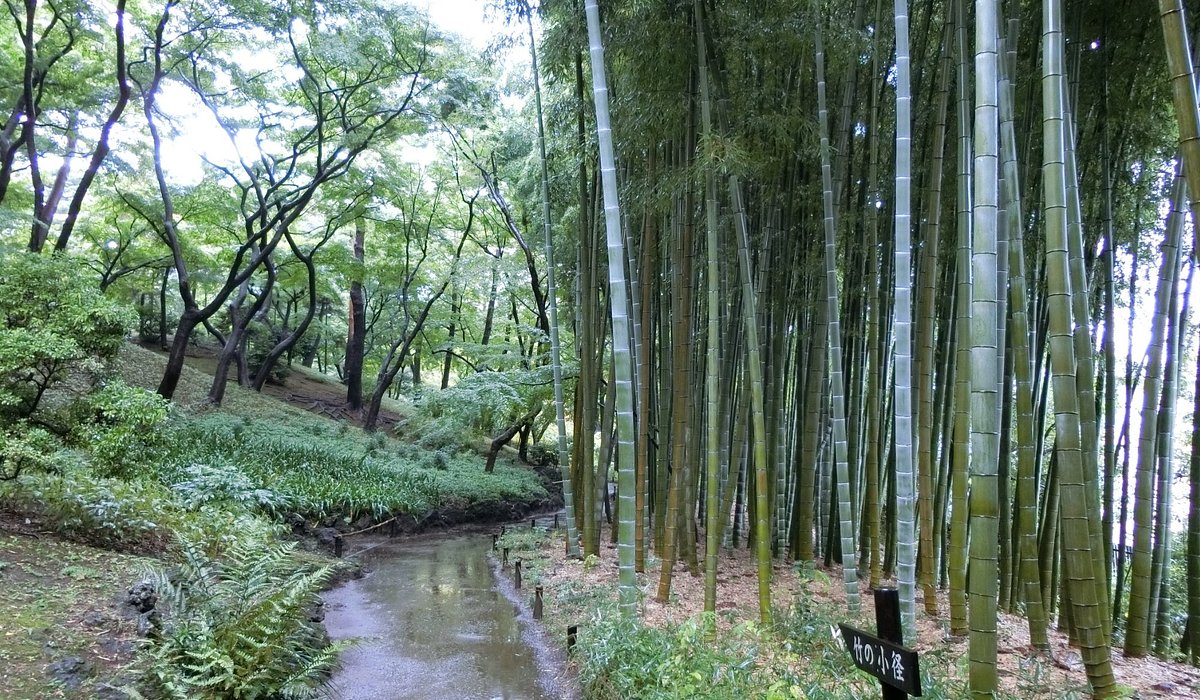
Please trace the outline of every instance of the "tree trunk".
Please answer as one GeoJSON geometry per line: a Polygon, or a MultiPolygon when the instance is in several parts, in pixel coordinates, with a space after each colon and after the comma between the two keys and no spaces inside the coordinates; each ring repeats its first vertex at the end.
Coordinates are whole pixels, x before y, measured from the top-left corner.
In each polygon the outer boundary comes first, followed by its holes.
{"type": "Polygon", "coordinates": [[[365,221],[360,217],[355,220],[355,230],[353,244],[353,256],[358,265],[357,273],[351,283],[349,294],[350,301],[348,325],[348,335],[345,354],[344,374],[347,387],[347,402],[349,411],[358,411],[362,409],[363,394],[362,379],[362,369],[366,330],[364,295],[361,278],[364,259],[365,221]]]}

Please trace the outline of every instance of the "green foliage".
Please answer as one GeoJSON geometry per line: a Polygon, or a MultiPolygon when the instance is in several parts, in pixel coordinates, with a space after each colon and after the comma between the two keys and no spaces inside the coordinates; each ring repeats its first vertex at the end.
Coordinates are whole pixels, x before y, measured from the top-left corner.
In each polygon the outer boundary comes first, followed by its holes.
{"type": "Polygon", "coordinates": [[[121,346],[126,329],[132,326],[133,316],[129,309],[106,297],[93,286],[91,278],[73,258],[64,255],[46,256],[29,253],[13,253],[0,256],[0,356],[0,418],[14,419],[31,415],[37,408],[46,390],[67,378],[75,370],[95,371],[106,361],[113,358],[121,346]]]}
{"type": "Polygon", "coordinates": [[[176,488],[196,478],[189,470],[198,464],[228,475],[237,474],[238,486],[257,510],[274,516],[291,511],[313,520],[356,519],[367,515],[376,520],[403,514],[420,515],[433,508],[502,500],[529,500],[547,497],[535,474],[523,469],[501,466],[492,475],[484,475],[482,461],[476,454],[461,452],[456,454],[396,443],[380,433],[365,435],[356,429],[339,432],[325,420],[303,416],[294,419],[254,420],[222,412],[181,421],[172,428],[172,439],[164,451],[158,469],[160,480],[176,488]]]}
{"type": "Polygon", "coordinates": [[[20,482],[6,482],[6,487],[0,490],[0,502],[38,513],[47,526],[70,537],[84,541],[103,544],[120,549],[153,550],[160,549],[167,536],[163,526],[171,520],[172,498],[170,492],[162,485],[146,480],[128,481],[120,479],[97,477],[84,470],[71,470],[62,474],[30,473],[22,476],[20,482]]]}
{"type": "Polygon", "coordinates": [[[261,509],[270,514],[279,514],[286,508],[314,520],[343,517],[353,520],[365,515],[380,519],[387,515],[423,511],[434,501],[433,484],[428,476],[416,470],[393,468],[364,454],[340,450],[334,444],[261,437],[238,427],[226,434],[197,424],[177,431],[164,456],[160,474],[165,483],[177,485],[213,484],[212,476],[234,477],[235,481],[222,485],[212,496],[221,500],[238,491],[240,499],[253,498],[261,509]],[[207,465],[207,470],[197,469],[196,465],[207,465]]]}
{"type": "Polygon", "coordinates": [[[464,433],[489,436],[509,426],[539,398],[548,398],[550,386],[544,383],[543,371],[512,370],[501,372],[485,371],[469,375],[445,390],[426,394],[418,405],[419,412],[414,432],[419,442],[431,446],[442,446],[442,435],[449,433],[460,435],[464,433]]]}
{"type": "Polygon", "coordinates": [[[127,477],[137,465],[151,461],[155,452],[163,443],[162,428],[169,412],[169,402],[153,392],[128,386],[118,380],[114,380],[87,396],[77,417],[76,430],[90,447],[93,464],[102,475],[127,477]]]}
{"type": "Polygon", "coordinates": [[[199,541],[180,540],[181,563],[172,574],[158,570],[151,577],[166,607],[160,632],[149,640],[149,683],[165,697],[182,700],[282,698],[316,698],[323,679],[336,660],[337,646],[329,644],[309,617],[318,592],[333,577],[333,566],[314,566],[297,555],[294,543],[278,544],[248,538],[237,542],[218,559],[212,558],[199,541]]]}
{"type": "Polygon", "coordinates": [[[51,457],[58,447],[52,435],[40,428],[31,428],[22,422],[0,431],[0,480],[9,480],[17,478],[22,472],[33,470],[47,471],[54,468],[51,457]]]}
{"type": "Polygon", "coordinates": [[[611,606],[597,613],[583,629],[580,639],[581,679],[588,697],[604,700],[636,697],[645,700],[681,700],[698,697],[720,700],[738,700],[749,697],[780,698],[803,697],[772,692],[764,693],[757,662],[763,642],[757,629],[749,624],[736,628],[715,642],[706,638],[703,623],[693,620],[668,630],[661,630],[622,618],[611,606]]]}
{"type": "Polygon", "coordinates": [[[206,506],[213,505],[229,511],[249,512],[260,509],[267,512],[277,512],[287,509],[287,500],[269,489],[255,488],[249,478],[233,465],[212,466],[201,464],[193,464],[183,468],[184,480],[172,484],[171,488],[182,506],[190,510],[199,510],[206,506]]]}

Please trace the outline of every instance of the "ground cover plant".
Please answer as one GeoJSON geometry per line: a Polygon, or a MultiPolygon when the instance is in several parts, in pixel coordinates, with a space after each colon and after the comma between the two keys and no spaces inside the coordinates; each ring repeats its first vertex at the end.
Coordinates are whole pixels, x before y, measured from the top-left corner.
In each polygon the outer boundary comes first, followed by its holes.
{"type": "Polygon", "coordinates": [[[136,656],[137,634],[135,621],[121,616],[113,606],[123,591],[114,587],[114,581],[136,581],[155,561],[150,559],[44,536],[23,523],[6,519],[0,533],[0,582],[5,592],[0,598],[0,695],[9,700],[50,700],[58,698],[123,698],[116,688],[134,683],[144,668],[136,656]]]}
{"type": "MultiPolygon", "coordinates": [[[[509,527],[497,540],[497,549],[509,548],[509,560],[521,559],[525,592],[540,584],[544,590],[545,630],[562,645],[567,625],[578,625],[578,642],[571,657],[585,700],[612,700],[616,698],[738,698],[848,700],[879,696],[879,682],[854,666],[837,629],[838,622],[873,631],[875,625],[870,604],[854,614],[846,610],[838,572],[809,563],[775,567],[777,603],[768,626],[756,620],[754,565],[750,553],[730,553],[720,570],[717,614],[702,612],[702,580],[681,572],[671,600],[662,604],[652,599],[660,562],[649,556],[645,573],[639,575],[639,622],[624,621],[617,612],[617,584],[611,574],[615,566],[613,548],[602,548],[601,553],[576,560],[564,555],[563,531],[522,525],[509,527]]],[[[1002,700],[1077,700],[1090,696],[1077,652],[1067,649],[1066,638],[1056,634],[1054,654],[1041,653],[1029,646],[1018,617],[1008,615],[1002,623],[1001,676],[1005,680],[996,697],[1002,700]]],[[[913,643],[921,658],[923,697],[948,700],[967,696],[966,638],[952,636],[935,620],[921,620],[919,639],[913,643]]],[[[1198,675],[1154,659],[1123,659],[1117,668],[1126,691],[1183,698],[1198,675]]]]}
{"type": "Polygon", "coordinates": [[[11,599],[3,654],[19,671],[0,676],[0,695],[6,698],[94,698],[97,687],[118,697],[309,697],[317,693],[337,654],[312,623],[314,596],[332,575],[331,561],[289,545],[287,519],[347,529],[398,515],[416,520],[444,510],[496,512],[549,498],[537,474],[504,462],[489,476],[478,453],[431,450],[295,408],[274,398],[231,387],[224,407],[216,411],[195,394],[207,383],[205,374],[185,367],[178,402],[165,403],[145,385],[163,358],[139,347],[124,346],[111,359],[89,366],[87,376],[68,373],[45,393],[46,428],[8,421],[2,441],[12,476],[0,482],[0,511],[31,532],[27,548],[2,548],[0,580],[16,586],[37,575],[48,584],[11,599]],[[156,633],[139,638],[134,621],[115,612],[124,589],[144,579],[158,591],[156,633]],[[119,668],[97,660],[105,654],[71,606],[86,605],[106,611],[93,617],[104,639],[123,633],[119,668]],[[28,563],[54,547],[89,553],[51,556],[37,565],[28,563]],[[45,674],[63,662],[72,669],[60,682],[45,674]],[[43,571],[52,561],[85,562],[43,571]],[[61,603],[67,611],[51,615],[46,606],[61,603]],[[151,556],[118,557],[111,550],[151,556]],[[91,565],[107,555],[113,565],[91,565]],[[37,690],[49,684],[51,696],[37,690]]]}

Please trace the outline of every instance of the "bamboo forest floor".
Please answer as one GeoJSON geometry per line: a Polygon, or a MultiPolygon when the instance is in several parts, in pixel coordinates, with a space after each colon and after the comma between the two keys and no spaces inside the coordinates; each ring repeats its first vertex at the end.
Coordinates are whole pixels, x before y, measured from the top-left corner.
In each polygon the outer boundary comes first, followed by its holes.
{"type": "MultiPolygon", "coordinates": [[[[999,674],[1002,692],[1014,698],[1088,698],[1087,676],[1078,650],[1069,646],[1066,636],[1050,629],[1050,653],[1036,653],[1029,643],[1028,626],[1023,617],[1001,612],[998,623],[999,674]]],[[[821,611],[828,618],[874,630],[874,599],[864,582],[860,584],[863,611],[858,615],[849,614],[840,567],[814,569],[775,563],[771,590],[775,607],[783,607],[795,601],[821,611]]],[[[1125,658],[1118,647],[1113,649],[1113,664],[1117,683],[1137,698],[1200,698],[1200,668],[1153,658],[1125,658]]],[[[592,595],[616,597],[616,551],[606,526],[601,533],[601,559],[584,561],[566,559],[561,536],[540,553],[549,559],[541,563],[541,583],[549,591],[555,588],[584,589],[592,595]]],[[[640,618],[646,623],[660,627],[677,624],[701,615],[704,597],[704,576],[692,576],[683,562],[676,566],[669,603],[659,604],[655,599],[661,565],[656,557],[648,557],[646,572],[637,575],[641,593],[640,618]]],[[[757,567],[751,551],[741,548],[734,551],[722,551],[718,569],[717,616],[719,629],[758,619],[757,567]]],[[[968,638],[949,635],[949,603],[946,591],[938,591],[938,618],[925,614],[922,594],[917,590],[918,641],[914,645],[925,663],[945,665],[934,674],[966,683],[968,638]]],[[[698,556],[703,568],[702,544],[698,556]]]]}

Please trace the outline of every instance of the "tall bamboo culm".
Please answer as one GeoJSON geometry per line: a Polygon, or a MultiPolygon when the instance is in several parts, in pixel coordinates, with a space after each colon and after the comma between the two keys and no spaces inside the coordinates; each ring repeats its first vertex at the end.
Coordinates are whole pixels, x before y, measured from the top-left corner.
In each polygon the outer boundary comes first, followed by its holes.
{"type": "Polygon", "coordinates": [[[897,579],[900,596],[902,626],[907,637],[915,633],[915,533],[912,420],[912,351],[911,328],[912,309],[911,290],[911,100],[908,10],[907,0],[895,0],[894,7],[896,66],[896,114],[894,280],[894,429],[895,459],[897,579]]]}
{"type": "Polygon", "coordinates": [[[595,0],[587,0],[585,4],[600,158],[609,270],[609,294],[613,331],[617,432],[619,465],[618,474],[618,553],[620,610],[625,617],[635,617],[637,610],[637,585],[635,569],[635,506],[636,475],[635,424],[633,412],[633,373],[626,294],[623,245],[614,153],[608,101],[608,91],[598,7],[595,0]]]}

